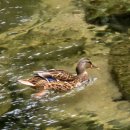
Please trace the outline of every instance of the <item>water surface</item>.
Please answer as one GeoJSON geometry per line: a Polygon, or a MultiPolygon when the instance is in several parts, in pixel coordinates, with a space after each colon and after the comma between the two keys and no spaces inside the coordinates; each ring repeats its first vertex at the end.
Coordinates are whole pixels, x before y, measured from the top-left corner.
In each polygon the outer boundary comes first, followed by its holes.
{"type": "MultiPolygon", "coordinates": [[[[108,62],[108,57],[109,47],[107,47],[103,44],[98,44],[98,40],[94,45],[92,40],[86,43],[86,39],[82,37],[77,40],[80,35],[86,36],[86,34],[91,37],[92,32],[86,30],[88,25],[84,22],[79,20],[83,16],[72,3],[68,0],[64,3],[58,0],[56,2],[52,2],[52,0],[48,0],[40,3],[41,5],[49,4],[49,11],[42,9],[41,15],[45,16],[42,20],[46,17],[49,17],[49,21],[45,24],[37,22],[34,26],[28,29],[23,27],[26,31],[21,34],[12,34],[13,38],[8,36],[0,46],[0,107],[0,128],[3,130],[22,130],[20,129],[30,130],[34,129],[36,130],[47,129],[55,130],[59,129],[66,130],[76,130],[74,129],[86,130],[121,129],[128,126],[130,119],[130,110],[129,108],[130,104],[126,101],[117,101],[121,99],[121,94],[118,89],[110,74],[110,70],[108,62]],[[82,57],[88,57],[93,61],[93,63],[100,67],[100,70],[93,69],[87,70],[89,74],[90,78],[98,78],[93,83],[75,90],[73,90],[67,93],[57,93],[49,92],[44,98],[38,99],[33,98],[32,96],[36,91],[26,86],[17,83],[17,79],[24,78],[32,76],[33,71],[44,69],[49,69],[53,68],[62,69],[75,73],[76,62],[82,57]],[[50,11],[54,15],[50,16],[50,11]],[[81,29],[80,33],[77,31],[81,29]]],[[[31,19],[31,14],[35,13],[32,10],[36,8],[37,2],[31,0],[26,2],[18,1],[6,1],[8,0],[0,2],[2,3],[0,15],[7,11],[10,13],[4,16],[9,18],[9,21],[1,17],[1,22],[5,22],[5,24],[1,24],[2,31],[6,34],[6,30],[9,29],[13,32],[14,30],[10,28],[16,26],[21,29],[22,21],[29,22],[31,19]],[[14,16],[14,20],[12,17],[9,16],[14,16]],[[16,23],[13,26],[12,23],[16,23]]]]}
{"type": "Polygon", "coordinates": [[[1,0],[0,3],[0,32],[2,32],[8,30],[9,28],[16,27],[18,24],[19,26],[25,23],[30,21],[31,20],[31,16],[36,8],[37,8],[37,6],[39,2],[39,0],[37,1],[33,0],[23,1],[17,0],[19,1],[13,0],[1,0]]]}

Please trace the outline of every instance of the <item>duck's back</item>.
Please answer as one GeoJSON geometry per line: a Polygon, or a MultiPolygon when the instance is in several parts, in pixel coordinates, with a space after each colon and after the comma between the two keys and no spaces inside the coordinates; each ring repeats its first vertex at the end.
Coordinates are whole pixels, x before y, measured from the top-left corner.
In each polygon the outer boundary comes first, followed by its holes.
{"type": "Polygon", "coordinates": [[[66,71],[62,70],[58,70],[52,69],[53,70],[43,71],[35,71],[34,74],[43,78],[47,78],[54,79],[62,81],[72,81],[76,79],[74,78],[78,77],[66,71]]]}

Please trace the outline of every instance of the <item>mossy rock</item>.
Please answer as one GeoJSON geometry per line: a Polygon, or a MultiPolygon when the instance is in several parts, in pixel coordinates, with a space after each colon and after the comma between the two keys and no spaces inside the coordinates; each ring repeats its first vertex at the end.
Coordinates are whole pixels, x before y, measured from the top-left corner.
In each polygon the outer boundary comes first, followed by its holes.
{"type": "Polygon", "coordinates": [[[130,1],[126,0],[116,0],[112,1],[106,0],[80,0],[80,2],[75,2],[79,5],[84,9],[85,13],[85,20],[90,23],[94,24],[103,25],[107,25],[112,29],[115,31],[123,32],[127,32],[128,31],[128,27],[130,27],[129,21],[130,19],[130,1]]]}
{"type": "Polygon", "coordinates": [[[123,44],[123,42],[116,44],[113,45],[110,52],[110,58],[109,62],[111,66],[111,72],[113,76],[117,82],[120,90],[122,93],[124,98],[130,100],[130,40],[126,41],[125,40],[123,44]]]}
{"type": "Polygon", "coordinates": [[[88,19],[89,20],[90,20],[94,19],[98,17],[102,17],[109,16],[114,14],[119,15],[117,14],[122,14],[126,13],[130,11],[130,1],[126,0],[127,1],[121,0],[113,0],[115,1],[103,0],[104,1],[100,0],[95,0],[97,1],[93,0],[81,0],[83,4],[84,8],[86,12],[85,12],[88,19]]]}

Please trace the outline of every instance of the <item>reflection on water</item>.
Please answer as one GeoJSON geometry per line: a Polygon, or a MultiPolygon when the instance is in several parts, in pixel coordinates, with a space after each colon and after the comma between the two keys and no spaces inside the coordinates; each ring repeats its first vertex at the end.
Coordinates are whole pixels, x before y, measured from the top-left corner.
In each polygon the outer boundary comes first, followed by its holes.
{"type": "Polygon", "coordinates": [[[1,0],[0,3],[0,32],[6,31],[7,30],[12,27],[14,27],[18,25],[22,25],[22,24],[27,22],[31,20],[31,14],[33,13],[37,6],[36,6],[39,1],[40,0],[34,1],[36,0],[31,0],[23,1],[17,0],[19,1],[15,0],[1,0]]]}

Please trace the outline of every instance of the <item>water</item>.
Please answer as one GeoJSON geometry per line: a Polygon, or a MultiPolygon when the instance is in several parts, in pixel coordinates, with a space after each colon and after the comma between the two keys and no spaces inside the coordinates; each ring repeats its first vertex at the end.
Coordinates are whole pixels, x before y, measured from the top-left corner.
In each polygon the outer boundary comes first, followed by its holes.
{"type": "MultiPolygon", "coordinates": [[[[37,22],[30,27],[30,21],[36,7],[33,6],[38,2],[31,0],[24,3],[21,1],[3,1],[2,5],[3,12],[8,10],[10,14],[16,18],[11,19],[8,14],[4,16],[9,17],[9,21],[2,25],[1,28],[3,33],[0,37],[1,41],[0,48],[0,110],[0,129],[5,130],[22,130],[20,129],[30,130],[34,129],[39,130],[43,129],[48,130],[76,130],[74,129],[86,130],[121,129],[127,127],[129,124],[130,109],[129,108],[130,104],[126,101],[117,101],[121,99],[121,94],[118,89],[110,74],[110,69],[108,63],[108,57],[109,47],[97,43],[95,44],[89,40],[93,37],[92,32],[86,29],[88,25],[82,20],[82,14],[74,8],[70,0],[66,0],[64,3],[59,0],[54,1],[50,0],[41,1],[39,11],[40,9],[40,19],[38,16],[37,22]],[[32,76],[33,71],[56,68],[66,70],[70,72],[75,73],[76,62],[82,57],[85,57],[90,56],[93,63],[100,67],[100,70],[93,69],[87,70],[91,78],[98,78],[93,83],[75,90],[65,93],[58,93],[48,92],[44,98],[38,99],[33,98],[32,96],[36,91],[26,86],[17,83],[18,79],[32,76]],[[23,27],[21,22],[24,18],[28,19],[23,27]],[[16,31],[17,33],[10,35],[6,35],[10,32],[15,32],[16,31]],[[87,35],[88,41],[86,45],[86,38],[82,38],[87,35]],[[43,6],[48,8],[41,9],[43,6]],[[15,26],[14,26],[10,23],[15,23],[15,26]],[[45,24],[46,17],[48,20],[45,24]],[[81,32],[77,31],[81,30],[81,32]]],[[[1,21],[5,21],[5,17],[1,17],[1,21]]]]}
{"type": "Polygon", "coordinates": [[[0,32],[2,32],[8,30],[9,28],[16,27],[18,25],[20,26],[21,25],[28,22],[32,19],[31,16],[36,8],[39,1],[35,2],[37,1],[31,0],[26,1],[6,0],[1,0],[0,3],[0,32]]]}

